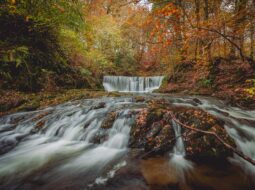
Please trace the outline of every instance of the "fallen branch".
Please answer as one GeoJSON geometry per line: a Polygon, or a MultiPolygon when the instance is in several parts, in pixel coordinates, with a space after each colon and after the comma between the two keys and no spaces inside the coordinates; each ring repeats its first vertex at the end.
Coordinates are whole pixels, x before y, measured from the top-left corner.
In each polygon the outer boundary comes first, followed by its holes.
{"type": "Polygon", "coordinates": [[[230,150],[236,154],[240,157],[242,158],[253,165],[255,165],[255,160],[254,160],[251,158],[245,155],[241,152],[237,150],[232,146],[227,143],[220,137],[215,132],[207,131],[195,128],[187,125],[181,122],[176,118],[172,112],[170,112],[170,114],[173,120],[180,125],[185,128],[191,130],[208,135],[214,136],[217,140],[223,144],[226,148],[230,150]]]}

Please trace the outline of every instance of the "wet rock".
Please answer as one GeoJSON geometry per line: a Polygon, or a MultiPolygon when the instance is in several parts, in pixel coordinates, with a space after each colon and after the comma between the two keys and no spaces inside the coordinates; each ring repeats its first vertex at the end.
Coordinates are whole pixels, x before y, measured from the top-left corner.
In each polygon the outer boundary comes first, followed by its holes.
{"type": "MultiPolygon", "coordinates": [[[[186,154],[191,157],[202,156],[217,156],[226,157],[233,154],[213,136],[186,129],[186,128],[182,127],[183,133],[185,133],[184,140],[186,150],[186,154]]],[[[194,128],[200,129],[206,131],[215,132],[219,136],[227,143],[235,147],[233,140],[229,136],[224,128],[224,122],[217,118],[202,110],[189,108],[183,108],[175,112],[177,119],[183,123],[194,128]]]]}
{"type": "Polygon", "coordinates": [[[108,139],[108,134],[107,130],[103,129],[102,129],[98,131],[91,140],[92,143],[95,144],[100,144],[104,142],[108,139]]]}
{"type": "Polygon", "coordinates": [[[33,117],[32,121],[37,121],[48,115],[52,113],[51,111],[47,111],[49,112],[45,112],[38,115],[34,118],[33,117]]]}
{"type": "Polygon", "coordinates": [[[150,110],[146,119],[147,121],[147,123],[152,123],[158,121],[163,118],[164,112],[164,110],[159,108],[160,109],[152,109],[150,110]]]}
{"type": "Polygon", "coordinates": [[[1,125],[0,132],[0,133],[13,130],[14,128],[15,130],[16,125],[12,124],[3,124],[5,125],[1,125]]]}
{"type": "Polygon", "coordinates": [[[147,153],[149,152],[150,155],[159,154],[163,154],[170,150],[173,146],[175,141],[172,139],[176,139],[174,137],[174,132],[172,126],[168,124],[167,123],[163,118],[163,114],[164,114],[161,109],[159,110],[154,110],[151,112],[144,110],[139,114],[136,121],[137,121],[136,125],[132,128],[131,132],[130,147],[135,148],[144,148],[147,153]]]}
{"type": "Polygon", "coordinates": [[[112,127],[114,122],[118,115],[118,113],[113,111],[113,112],[108,113],[106,117],[105,118],[102,123],[101,128],[106,129],[108,129],[112,127]]]}
{"type": "Polygon", "coordinates": [[[133,99],[135,99],[135,102],[144,102],[145,101],[145,97],[141,96],[137,96],[133,99]]]}
{"type": "Polygon", "coordinates": [[[31,102],[30,104],[26,104],[21,106],[18,110],[19,111],[33,111],[37,110],[40,106],[40,103],[38,102],[31,102]]]}
{"type": "Polygon", "coordinates": [[[12,118],[11,117],[11,122],[9,123],[14,124],[15,124],[15,125],[22,121],[22,120],[26,119],[26,116],[22,115],[24,116],[20,116],[12,118]]]}
{"type": "Polygon", "coordinates": [[[160,122],[156,122],[152,124],[152,128],[148,133],[146,136],[147,139],[152,138],[153,138],[158,135],[162,128],[162,123],[160,122]]]}
{"type": "Polygon", "coordinates": [[[155,141],[154,146],[150,149],[154,151],[153,152],[162,154],[167,152],[171,150],[173,147],[175,143],[175,140],[174,131],[171,125],[166,125],[162,127],[162,129],[159,134],[155,137],[155,141]]]}
{"type": "MultiPolygon", "coordinates": [[[[136,118],[136,124],[132,128],[130,142],[129,146],[133,148],[143,148],[148,155],[162,154],[169,153],[174,147],[176,138],[174,130],[172,126],[172,117],[171,113],[175,114],[176,119],[182,123],[191,127],[206,131],[214,132],[227,143],[234,147],[235,147],[234,141],[230,138],[225,129],[223,121],[198,108],[176,107],[172,107],[166,104],[157,106],[155,103],[147,109],[141,111],[136,118]]],[[[226,157],[232,154],[226,147],[213,136],[185,128],[186,127],[181,126],[186,153],[189,157],[207,156],[212,157],[226,157]]]]}
{"type": "Polygon", "coordinates": [[[28,134],[21,134],[17,135],[12,138],[2,138],[0,142],[0,155],[4,154],[10,151],[17,146],[22,139],[28,136],[28,134]]]}
{"type": "Polygon", "coordinates": [[[93,107],[93,109],[100,109],[105,108],[106,104],[105,102],[100,102],[99,104],[93,107]]]}
{"type": "Polygon", "coordinates": [[[112,190],[116,189],[121,190],[148,190],[148,185],[145,180],[140,170],[140,167],[137,167],[140,165],[139,160],[135,159],[129,160],[128,158],[126,165],[117,170],[113,178],[110,178],[104,186],[101,186],[99,185],[92,188],[94,190],[101,190],[103,189],[108,190],[112,190]]]}
{"type": "Polygon", "coordinates": [[[42,121],[37,122],[35,126],[30,132],[32,134],[38,133],[38,132],[44,128],[46,121],[44,120],[40,120],[42,121]]]}
{"type": "Polygon", "coordinates": [[[193,101],[197,104],[202,105],[202,103],[198,98],[194,98],[193,101]]]}

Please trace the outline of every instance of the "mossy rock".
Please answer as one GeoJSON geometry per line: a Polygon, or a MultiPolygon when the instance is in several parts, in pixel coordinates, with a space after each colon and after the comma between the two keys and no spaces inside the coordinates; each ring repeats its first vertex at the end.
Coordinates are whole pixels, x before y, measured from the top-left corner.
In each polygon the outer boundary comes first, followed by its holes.
{"type": "MultiPolygon", "coordinates": [[[[174,147],[176,140],[175,133],[172,125],[173,119],[171,114],[172,112],[180,122],[186,125],[205,131],[213,132],[216,134],[228,144],[235,147],[235,144],[224,128],[224,122],[212,115],[200,109],[196,108],[179,107],[168,105],[164,102],[164,110],[161,105],[154,104],[149,106],[149,108],[140,112],[137,117],[136,122],[132,128],[131,133],[130,148],[143,148],[145,152],[147,152],[149,156],[153,155],[169,153],[174,147]]],[[[187,156],[192,157],[222,157],[226,158],[233,153],[228,149],[214,136],[188,129],[180,125],[187,156]]]]}
{"type": "Polygon", "coordinates": [[[144,102],[145,101],[145,97],[141,96],[137,96],[134,98],[135,102],[144,102]]]}
{"type": "Polygon", "coordinates": [[[22,105],[22,106],[18,108],[18,111],[33,111],[37,110],[40,106],[40,102],[30,102],[32,103],[22,105]]]}

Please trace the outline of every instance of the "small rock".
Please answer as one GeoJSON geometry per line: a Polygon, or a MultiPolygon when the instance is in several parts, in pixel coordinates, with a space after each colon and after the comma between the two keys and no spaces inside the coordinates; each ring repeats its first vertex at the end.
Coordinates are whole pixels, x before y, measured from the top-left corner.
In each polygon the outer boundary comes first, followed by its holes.
{"type": "Polygon", "coordinates": [[[145,101],[145,97],[141,96],[137,96],[133,99],[135,99],[135,102],[144,102],[145,101]]]}
{"type": "Polygon", "coordinates": [[[198,104],[201,105],[202,105],[202,103],[198,98],[194,98],[193,101],[198,104]]]}
{"type": "Polygon", "coordinates": [[[93,107],[93,109],[100,109],[105,108],[106,104],[105,102],[100,102],[99,104],[93,107]]]}

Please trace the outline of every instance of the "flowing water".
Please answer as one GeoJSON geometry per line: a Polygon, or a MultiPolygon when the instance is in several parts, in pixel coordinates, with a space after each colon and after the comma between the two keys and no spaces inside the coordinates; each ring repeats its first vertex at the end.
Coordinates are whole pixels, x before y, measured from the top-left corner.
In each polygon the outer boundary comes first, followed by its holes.
{"type": "Polygon", "coordinates": [[[200,103],[195,102],[193,97],[183,97],[152,94],[145,96],[145,101],[137,103],[134,98],[135,94],[128,97],[105,98],[75,101],[38,111],[17,113],[0,118],[0,190],[6,190],[58,189],[63,190],[70,189],[75,190],[98,189],[201,189],[254,189],[255,167],[247,162],[236,156],[223,163],[209,164],[193,163],[185,158],[185,145],[181,136],[181,127],[173,121],[173,125],[177,139],[176,144],[168,157],[155,158],[144,160],[137,159],[133,154],[139,154],[139,150],[128,149],[129,133],[138,110],[147,107],[146,99],[164,98],[174,105],[180,105],[188,107],[199,107],[220,118],[225,121],[227,131],[234,138],[239,150],[255,160],[255,111],[245,110],[226,106],[223,102],[208,98],[199,97],[200,103]],[[106,115],[114,111],[118,115],[110,129],[100,128],[106,115]]]}
{"type": "Polygon", "coordinates": [[[113,92],[111,91],[126,92],[137,92],[142,93],[151,92],[154,90],[159,89],[162,83],[164,77],[163,76],[145,77],[135,77],[115,76],[105,76],[103,81],[103,85],[106,91],[113,92]]]}
{"type": "Polygon", "coordinates": [[[185,153],[185,148],[183,140],[181,136],[181,126],[174,121],[172,119],[172,125],[175,132],[176,139],[176,143],[173,149],[173,151],[174,152],[170,153],[170,164],[174,167],[171,169],[174,169],[176,174],[180,180],[181,182],[185,181],[185,173],[189,172],[193,167],[193,163],[185,159],[186,151],[185,153]]]}
{"type": "Polygon", "coordinates": [[[50,188],[62,181],[70,180],[70,186],[77,180],[76,188],[87,188],[89,183],[100,183],[100,175],[109,172],[107,168],[112,166],[116,168],[127,151],[127,147],[129,136],[130,126],[134,120],[134,115],[131,110],[136,110],[135,105],[131,103],[131,98],[107,99],[103,99],[97,100],[88,100],[73,102],[39,111],[20,113],[15,114],[1,118],[0,123],[0,143],[2,156],[0,158],[0,176],[2,188],[11,189],[29,189],[31,184],[22,184],[24,180],[37,180],[36,175],[40,175],[40,181],[48,181],[43,188],[50,188]],[[107,130],[99,129],[107,113],[112,111],[118,111],[118,116],[111,129],[107,130]],[[101,109],[97,107],[102,101],[105,105],[101,109]],[[99,138],[108,137],[101,142],[96,142],[99,138]],[[81,176],[87,176],[80,182],[79,180],[81,176]]]}

